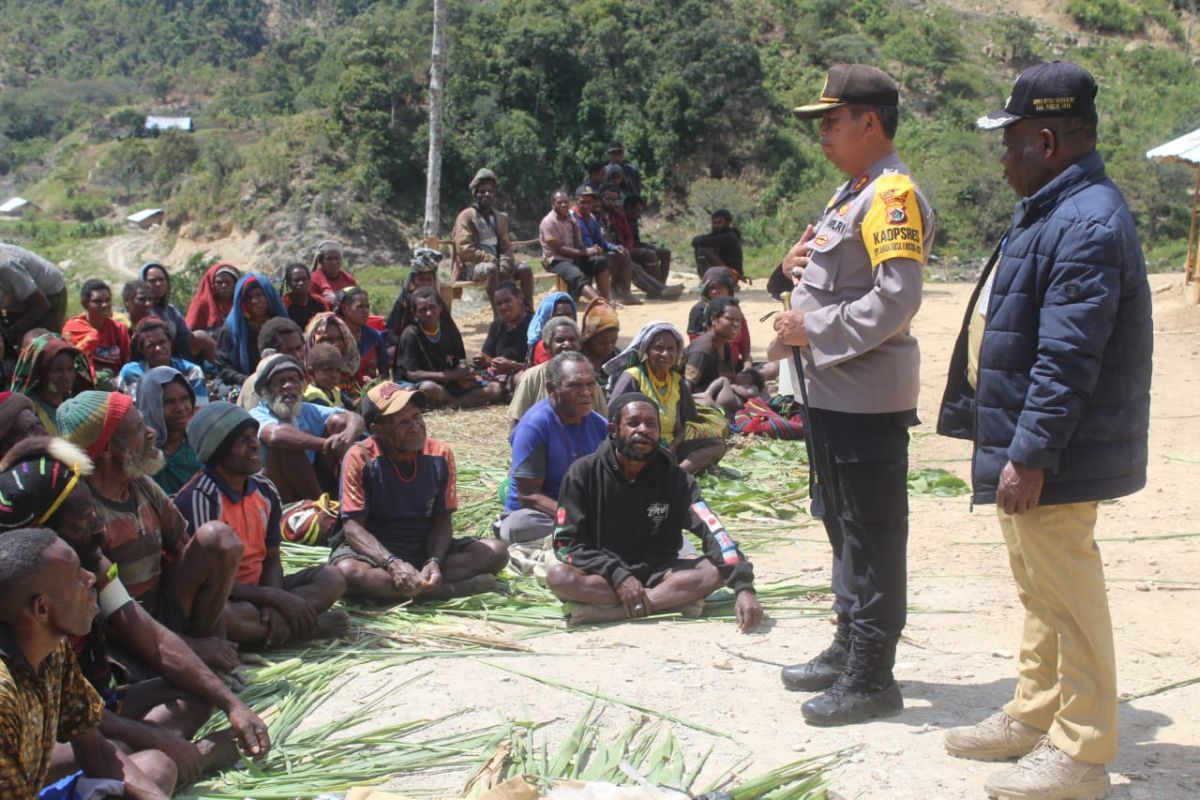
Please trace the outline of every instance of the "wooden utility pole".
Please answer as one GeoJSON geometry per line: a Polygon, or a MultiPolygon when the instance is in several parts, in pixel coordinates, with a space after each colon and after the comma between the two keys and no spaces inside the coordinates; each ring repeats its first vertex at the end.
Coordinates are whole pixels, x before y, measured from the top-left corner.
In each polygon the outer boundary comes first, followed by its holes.
{"type": "Polygon", "coordinates": [[[433,237],[438,234],[443,135],[444,77],[446,57],[445,50],[445,31],[447,19],[446,0],[433,0],[434,14],[432,52],[429,91],[429,140],[425,210],[423,232],[425,237],[433,237]]]}

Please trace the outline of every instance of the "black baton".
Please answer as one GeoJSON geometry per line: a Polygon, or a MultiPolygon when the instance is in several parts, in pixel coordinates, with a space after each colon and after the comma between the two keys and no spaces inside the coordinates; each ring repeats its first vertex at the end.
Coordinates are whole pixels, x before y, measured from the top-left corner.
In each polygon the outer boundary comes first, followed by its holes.
{"type": "Polygon", "coordinates": [[[805,381],[805,377],[800,348],[792,345],[791,349],[801,398],[801,407],[800,411],[804,432],[804,438],[809,467],[810,516],[818,519],[823,518],[825,511],[821,487],[820,476],[811,441],[812,424],[809,412],[809,403],[805,381]]]}

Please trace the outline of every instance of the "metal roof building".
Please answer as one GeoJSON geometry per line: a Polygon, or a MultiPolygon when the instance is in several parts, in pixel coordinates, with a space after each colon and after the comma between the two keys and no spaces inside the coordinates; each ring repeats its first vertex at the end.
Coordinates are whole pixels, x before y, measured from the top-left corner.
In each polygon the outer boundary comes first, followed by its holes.
{"type": "Polygon", "coordinates": [[[0,205],[0,214],[12,216],[18,215],[23,211],[25,207],[29,206],[29,201],[20,197],[13,197],[0,205]]]}
{"type": "Polygon", "coordinates": [[[190,132],[194,130],[193,119],[190,117],[177,117],[157,116],[151,115],[146,117],[145,126],[147,130],[155,130],[159,131],[164,130],[175,129],[190,132]]]}
{"type": "Polygon", "coordinates": [[[1158,163],[1184,164],[1193,169],[1196,178],[1192,193],[1191,214],[1185,268],[1185,283],[1191,290],[1188,295],[1195,301],[1200,301],[1200,283],[1197,279],[1198,266],[1197,258],[1200,247],[1200,235],[1198,217],[1198,202],[1200,202],[1200,129],[1196,129],[1171,141],[1147,151],[1146,157],[1158,163]]]}

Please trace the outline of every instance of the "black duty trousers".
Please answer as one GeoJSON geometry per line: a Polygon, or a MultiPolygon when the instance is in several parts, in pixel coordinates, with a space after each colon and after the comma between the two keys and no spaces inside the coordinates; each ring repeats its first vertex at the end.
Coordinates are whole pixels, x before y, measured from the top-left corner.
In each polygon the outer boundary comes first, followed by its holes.
{"type": "Polygon", "coordinates": [[[906,623],[906,601],[908,517],[907,483],[909,427],[917,422],[915,411],[879,414],[857,414],[810,408],[810,441],[824,507],[823,521],[833,552],[832,587],[835,595],[834,608],[838,615],[849,620],[852,633],[865,639],[889,643],[897,641],[906,623]]]}

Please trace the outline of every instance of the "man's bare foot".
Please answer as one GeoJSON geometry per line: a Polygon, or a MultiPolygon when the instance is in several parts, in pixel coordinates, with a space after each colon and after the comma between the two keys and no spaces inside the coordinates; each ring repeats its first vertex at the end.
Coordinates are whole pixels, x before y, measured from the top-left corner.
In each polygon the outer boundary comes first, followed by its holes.
{"type": "MultiPolygon", "coordinates": [[[[623,620],[627,618],[623,607],[618,605],[608,606],[568,603],[569,617],[569,624],[574,625],[596,624],[623,620]]],[[[683,616],[695,618],[702,616],[704,608],[704,600],[698,600],[674,609],[666,609],[652,613],[677,613],[683,616]]]]}
{"type": "Polygon", "coordinates": [[[606,606],[592,605],[580,603],[576,604],[569,604],[569,625],[580,625],[595,624],[618,621],[626,619],[624,608],[620,605],[606,606]]]}
{"type": "Polygon", "coordinates": [[[319,614],[314,639],[334,639],[342,636],[349,630],[350,618],[345,610],[330,610],[319,614]]]}
{"type": "Polygon", "coordinates": [[[202,773],[207,774],[229,768],[238,762],[239,758],[236,735],[231,729],[227,728],[214,732],[194,743],[202,758],[202,773]]]}
{"type": "Polygon", "coordinates": [[[188,637],[185,641],[203,662],[212,669],[230,672],[236,669],[240,663],[236,645],[226,639],[218,637],[192,638],[188,637]]]}
{"type": "Polygon", "coordinates": [[[452,583],[443,582],[435,588],[420,595],[420,599],[446,599],[469,596],[496,591],[498,587],[496,576],[489,573],[485,573],[452,583]]]}

